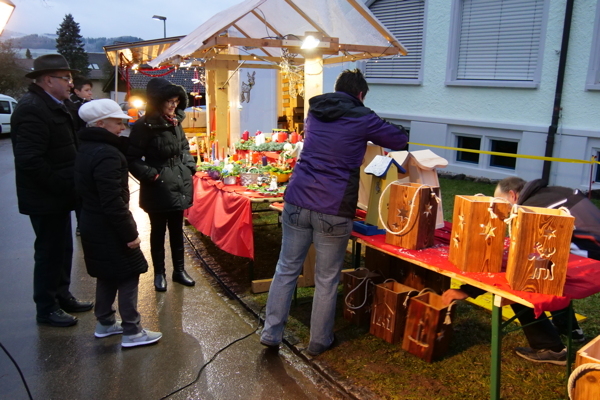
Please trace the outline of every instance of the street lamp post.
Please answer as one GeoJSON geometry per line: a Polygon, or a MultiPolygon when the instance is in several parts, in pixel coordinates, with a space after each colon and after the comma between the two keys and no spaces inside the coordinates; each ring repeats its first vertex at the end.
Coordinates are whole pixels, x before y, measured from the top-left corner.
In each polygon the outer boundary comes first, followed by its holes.
{"type": "MultiPolygon", "coordinates": [[[[163,16],[155,15],[151,18],[155,19],[164,21],[163,22],[164,28],[164,38],[166,38],[166,20],[167,18],[163,16]]],[[[3,0],[0,0],[1,1],[3,0]]]]}
{"type": "Polygon", "coordinates": [[[0,0],[0,33],[1,35],[12,14],[15,8],[15,5],[9,0],[0,0]]]}

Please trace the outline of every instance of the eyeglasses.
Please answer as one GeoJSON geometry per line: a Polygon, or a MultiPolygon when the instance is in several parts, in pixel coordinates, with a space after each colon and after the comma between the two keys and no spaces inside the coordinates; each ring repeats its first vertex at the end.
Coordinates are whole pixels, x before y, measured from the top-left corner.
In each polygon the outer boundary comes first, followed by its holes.
{"type": "Polygon", "coordinates": [[[62,79],[63,80],[69,84],[73,84],[73,80],[72,77],[66,76],[50,76],[50,77],[58,79],[62,79]]]}
{"type": "Polygon", "coordinates": [[[172,106],[176,106],[181,102],[178,100],[174,100],[176,101],[166,101],[167,105],[172,106]]]}

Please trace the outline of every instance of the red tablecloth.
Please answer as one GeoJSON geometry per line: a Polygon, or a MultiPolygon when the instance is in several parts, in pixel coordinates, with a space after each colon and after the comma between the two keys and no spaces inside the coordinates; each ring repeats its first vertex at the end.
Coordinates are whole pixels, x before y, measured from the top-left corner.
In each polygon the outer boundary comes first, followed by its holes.
{"type": "Polygon", "coordinates": [[[447,224],[445,229],[436,230],[436,244],[432,247],[420,250],[409,250],[385,243],[385,235],[365,236],[353,231],[353,235],[376,247],[393,254],[398,254],[405,258],[411,258],[415,260],[458,275],[463,275],[486,284],[497,287],[503,291],[509,292],[533,304],[536,316],[540,316],[542,312],[558,310],[567,307],[571,299],[581,299],[600,292],[600,261],[585,258],[571,254],[569,258],[566,281],[563,293],[564,296],[553,296],[512,290],[508,283],[505,272],[497,273],[470,273],[461,271],[448,261],[448,244],[445,239],[449,234],[449,228],[452,224],[447,224]]]}
{"type": "Polygon", "coordinates": [[[197,229],[205,235],[210,236],[212,241],[221,249],[233,255],[254,259],[254,247],[251,202],[251,198],[267,198],[263,195],[249,190],[244,186],[230,185],[224,185],[223,182],[210,179],[205,173],[199,172],[193,177],[194,187],[194,201],[192,207],[185,212],[189,222],[197,229]]]}

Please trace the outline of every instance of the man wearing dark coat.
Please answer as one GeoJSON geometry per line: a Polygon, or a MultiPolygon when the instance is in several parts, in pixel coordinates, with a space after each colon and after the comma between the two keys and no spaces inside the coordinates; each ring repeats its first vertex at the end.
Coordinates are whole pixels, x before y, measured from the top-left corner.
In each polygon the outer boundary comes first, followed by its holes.
{"type": "Polygon", "coordinates": [[[25,76],[34,79],[27,92],[20,100],[11,118],[11,136],[14,154],[17,194],[20,213],[29,215],[36,237],[34,245],[34,274],[33,296],[36,304],[37,322],[61,327],[77,324],[77,318],[67,313],[87,311],[93,307],[92,303],[77,300],[69,291],[73,248],[71,224],[71,212],[74,208],[76,199],[73,178],[73,168],[77,147],[72,117],[63,102],[69,98],[72,85],[72,72],[80,72],[70,68],[65,58],[58,54],[48,54],[34,59],[34,69],[25,76]]]}
{"type": "Polygon", "coordinates": [[[82,199],[82,207],[80,219],[80,232],[86,267],[91,276],[97,278],[95,315],[97,319],[95,336],[100,338],[123,333],[122,347],[131,347],[144,345],[156,342],[163,336],[160,332],[152,332],[142,328],[140,315],[137,310],[139,275],[147,271],[148,265],[141,250],[137,227],[129,208],[130,193],[128,183],[128,171],[127,162],[121,148],[123,142],[119,140],[119,135],[126,128],[122,120],[131,118],[122,111],[117,103],[109,99],[102,99],[86,103],[79,109],[79,116],[87,123],[87,127],[79,131],[80,145],[75,164],[75,186],[82,199]],[[122,321],[116,319],[113,304],[118,293],[119,311],[122,321]]]}

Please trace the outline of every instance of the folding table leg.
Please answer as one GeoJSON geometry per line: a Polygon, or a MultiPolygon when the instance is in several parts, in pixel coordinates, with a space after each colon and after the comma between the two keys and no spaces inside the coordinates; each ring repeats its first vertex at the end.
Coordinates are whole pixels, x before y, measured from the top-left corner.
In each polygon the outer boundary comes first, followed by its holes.
{"type": "Polygon", "coordinates": [[[492,319],[491,358],[491,363],[490,400],[500,400],[501,365],[501,335],[502,305],[501,307],[502,297],[493,294],[492,319]]]}
{"type": "Polygon", "coordinates": [[[568,331],[567,338],[567,359],[566,367],[567,365],[566,374],[566,387],[567,389],[566,398],[569,398],[568,387],[568,383],[571,373],[572,358],[573,354],[572,347],[572,342],[573,320],[572,322],[573,308],[572,301],[570,301],[567,311],[567,333],[568,331]]]}

